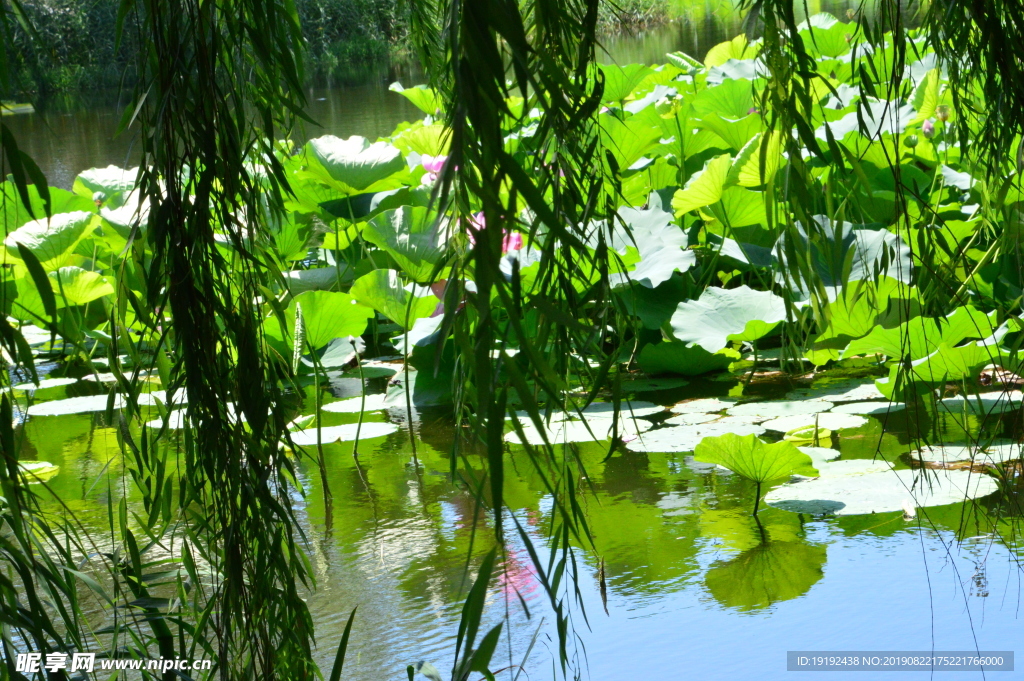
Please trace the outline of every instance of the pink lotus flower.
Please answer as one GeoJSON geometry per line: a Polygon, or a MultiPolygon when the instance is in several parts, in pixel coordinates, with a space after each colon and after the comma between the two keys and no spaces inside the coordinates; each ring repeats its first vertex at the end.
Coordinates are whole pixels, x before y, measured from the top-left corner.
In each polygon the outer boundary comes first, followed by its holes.
{"type": "MultiPolygon", "coordinates": [[[[521,233],[503,230],[502,253],[506,254],[510,252],[520,250],[523,246],[523,239],[521,233]]],[[[475,244],[475,234],[480,231],[486,228],[485,216],[483,212],[479,212],[468,218],[468,231],[467,235],[471,244],[475,244]]]]}
{"type": "Polygon", "coordinates": [[[934,136],[935,132],[935,127],[933,122],[929,119],[924,122],[922,126],[922,133],[926,138],[930,139],[934,136]]]}
{"type": "Polygon", "coordinates": [[[438,156],[422,155],[420,165],[427,171],[428,178],[432,181],[436,181],[448,158],[447,156],[438,156]]]}

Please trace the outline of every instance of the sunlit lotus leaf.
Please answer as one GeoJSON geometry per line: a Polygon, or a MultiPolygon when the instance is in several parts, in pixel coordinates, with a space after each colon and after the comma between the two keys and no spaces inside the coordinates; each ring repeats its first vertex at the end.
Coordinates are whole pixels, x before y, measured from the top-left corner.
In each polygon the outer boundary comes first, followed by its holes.
{"type": "Polygon", "coordinates": [[[1017,460],[1021,458],[1022,448],[1020,443],[1007,440],[997,440],[992,442],[964,443],[950,443],[926,446],[911,452],[910,457],[915,461],[946,464],[964,462],[991,465],[1017,460]]]}
{"type": "Polygon", "coordinates": [[[660,128],[654,128],[642,121],[630,118],[624,121],[612,116],[601,116],[600,120],[602,136],[607,148],[611,153],[620,169],[626,169],[632,166],[653,148],[661,136],[660,128]]]}
{"type": "MultiPolygon", "coordinates": [[[[28,414],[32,416],[58,416],[103,411],[107,409],[108,399],[107,393],[99,395],[75,397],[33,404],[28,410],[28,414]]],[[[144,393],[138,396],[138,405],[152,405],[156,403],[152,394],[144,393]]],[[[126,401],[123,395],[116,395],[113,404],[115,410],[125,407],[126,401]]]]}
{"type": "Polygon", "coordinates": [[[764,63],[757,59],[737,59],[731,58],[724,63],[718,66],[711,67],[708,71],[706,81],[707,85],[718,85],[727,80],[732,79],[752,81],[758,78],[763,78],[768,75],[768,71],[764,63]]]}
{"type": "MultiPolygon", "coordinates": [[[[754,138],[764,130],[764,122],[757,113],[749,113],[738,118],[724,117],[717,112],[703,114],[698,124],[702,130],[710,131],[725,142],[733,151],[740,152],[754,138]]],[[[727,175],[727,183],[731,184],[735,182],[729,180],[727,175]]]]}
{"type": "Polygon", "coordinates": [[[422,155],[434,157],[449,155],[450,137],[442,123],[424,124],[423,120],[413,123],[392,138],[392,143],[407,155],[412,152],[422,155]]]}
{"type": "Polygon", "coordinates": [[[92,232],[95,227],[94,214],[82,211],[54,215],[49,219],[43,218],[29,222],[9,234],[4,241],[8,253],[8,257],[20,261],[19,243],[33,253],[47,271],[51,271],[63,266],[72,252],[85,236],[92,232]]]}
{"type": "Polygon", "coordinates": [[[680,69],[685,73],[693,73],[704,69],[705,67],[703,63],[681,51],[671,52],[665,55],[668,62],[680,69]]]}
{"type": "Polygon", "coordinates": [[[366,274],[355,281],[349,291],[351,296],[363,304],[372,308],[406,329],[411,329],[418,318],[431,317],[441,301],[431,293],[430,289],[411,285],[406,288],[399,271],[379,269],[366,274]]]}
{"type": "Polygon", "coordinates": [[[834,406],[831,402],[820,400],[780,400],[776,401],[752,402],[729,407],[727,414],[741,416],[762,416],[772,418],[787,416],[814,414],[827,411],[834,406]]]}
{"type": "Polygon", "coordinates": [[[952,347],[969,338],[977,339],[989,337],[995,330],[992,317],[970,306],[963,306],[944,318],[917,317],[893,328],[874,327],[866,337],[851,341],[843,353],[843,357],[864,354],[880,354],[892,358],[908,357],[915,360],[934,352],[942,342],[952,347]]]}
{"type": "Polygon", "coordinates": [[[71,305],[83,305],[107,295],[112,295],[114,291],[113,287],[107,278],[96,272],[73,266],[67,266],[48,274],[58,303],[65,301],[71,305]]]}
{"type": "Polygon", "coordinates": [[[322,406],[323,411],[335,413],[357,413],[361,411],[370,411],[381,410],[385,408],[385,399],[386,395],[382,393],[370,395],[345,399],[330,403],[322,406]]]}
{"type": "Polygon", "coordinates": [[[777,603],[802,597],[822,578],[827,551],[824,545],[790,542],[770,541],[765,544],[756,546],[727,561],[718,561],[712,564],[704,578],[707,589],[722,606],[742,611],[749,611],[768,608],[777,603]]]}
{"type": "Polygon", "coordinates": [[[681,302],[669,322],[675,339],[684,342],[692,342],[713,353],[727,346],[730,341],[754,341],[770,333],[778,324],[786,319],[786,308],[784,300],[769,291],[757,291],[744,285],[733,289],[710,287],[704,291],[699,299],[681,302]]]}
{"type": "Polygon", "coordinates": [[[911,121],[912,125],[922,123],[933,116],[939,103],[941,77],[939,69],[935,68],[928,71],[924,78],[918,83],[913,92],[910,100],[916,113],[911,121]]]}
{"type": "Polygon", "coordinates": [[[138,226],[140,232],[144,230],[148,221],[150,204],[148,199],[140,200],[140,193],[137,189],[124,196],[121,205],[112,207],[106,205],[100,209],[100,216],[124,239],[128,238],[133,228],[138,226]]]}
{"type": "Polygon", "coordinates": [[[1018,390],[1011,390],[986,393],[971,396],[947,398],[939,401],[939,411],[959,415],[964,413],[971,414],[999,414],[1019,410],[1024,402],[1024,393],[1018,390]]]}
{"type": "Polygon", "coordinates": [[[715,397],[711,398],[702,398],[681,402],[671,407],[672,412],[681,414],[686,413],[717,413],[736,405],[738,398],[728,397],[720,398],[715,397]]]}
{"type": "Polygon", "coordinates": [[[431,88],[425,85],[419,85],[406,88],[401,83],[396,81],[389,86],[390,90],[399,94],[408,99],[411,103],[429,116],[433,116],[443,109],[443,103],[439,94],[431,88]]]}
{"type": "Polygon", "coordinates": [[[746,59],[756,56],[757,52],[757,47],[749,44],[745,34],[741,34],[731,40],[720,43],[712,47],[707,53],[704,60],[704,65],[708,68],[722,65],[730,59],[746,59]]]}
{"type": "Polygon", "coordinates": [[[112,197],[116,194],[130,191],[134,188],[136,178],[138,174],[138,168],[126,169],[111,165],[105,168],[92,168],[84,171],[77,176],[73,184],[73,190],[81,196],[92,198],[95,192],[101,192],[107,197],[112,197]]]}
{"type": "Polygon", "coordinates": [[[851,51],[850,38],[859,31],[855,24],[846,24],[839,21],[829,13],[818,13],[799,25],[799,31],[805,47],[810,54],[823,57],[838,57],[851,51]]]}
{"type": "MultiPolygon", "coordinates": [[[[619,417],[623,418],[627,416],[640,417],[646,417],[656,415],[665,411],[665,407],[645,401],[635,400],[621,400],[619,404],[619,417]]],[[[589,405],[581,411],[585,418],[612,418],[614,413],[614,402],[596,402],[589,405]]],[[[575,415],[576,411],[569,413],[575,415]]]]}
{"type": "Polygon", "coordinates": [[[762,423],[761,425],[769,430],[786,433],[798,428],[812,427],[817,423],[818,428],[823,428],[833,431],[850,428],[858,428],[868,423],[868,419],[863,416],[850,414],[832,413],[823,413],[799,414],[776,418],[762,423]]]}
{"type": "MultiPolygon", "coordinates": [[[[810,442],[823,442],[827,443],[831,442],[832,432],[830,429],[819,426],[810,425],[795,428],[785,432],[783,439],[790,442],[801,444],[806,444],[810,442]]],[[[773,428],[768,429],[773,430],[773,428]]]]}
{"type": "Polygon", "coordinates": [[[699,462],[721,465],[744,478],[760,483],[794,475],[813,475],[817,474],[809,456],[799,451],[792,443],[784,441],[768,444],[759,439],[756,435],[741,435],[730,433],[724,435],[706,438],[700,442],[694,451],[694,459],[699,462]]]}
{"type": "Polygon", "coordinates": [[[640,261],[629,267],[629,273],[613,273],[610,278],[613,287],[625,286],[634,281],[651,290],[666,281],[676,272],[685,272],[697,262],[694,251],[687,250],[688,240],[686,233],[673,223],[673,215],[669,212],[656,208],[641,210],[626,207],[619,210],[618,216],[628,226],[629,232],[619,229],[612,230],[613,246],[621,255],[631,255],[640,261]]]}
{"type": "Polygon", "coordinates": [[[880,402],[853,402],[836,405],[830,413],[839,414],[883,415],[886,414],[899,412],[905,410],[907,405],[904,403],[880,402]]]}
{"type": "Polygon", "coordinates": [[[599,67],[604,78],[604,90],[602,96],[603,102],[614,103],[619,103],[632,93],[649,74],[653,72],[651,68],[643,64],[634,63],[623,66],[612,64],[600,64],[599,67]]]}
{"type": "MultiPolygon", "coordinates": [[[[601,417],[583,420],[563,421],[549,424],[543,433],[531,422],[523,423],[522,428],[527,444],[535,446],[543,445],[545,434],[551,444],[578,443],[608,440],[616,430],[619,437],[626,442],[638,437],[639,432],[650,429],[651,423],[640,420],[620,419],[613,430],[613,419],[601,417]]],[[[505,434],[505,441],[516,444],[522,444],[522,440],[517,432],[513,430],[505,434]]]]}
{"type": "Polygon", "coordinates": [[[675,192],[671,204],[676,216],[681,216],[691,211],[711,205],[719,201],[722,197],[731,163],[731,157],[727,154],[723,154],[707,162],[704,168],[693,175],[688,181],[685,186],[675,192]]]}
{"type": "Polygon", "coordinates": [[[13,386],[13,390],[20,390],[29,391],[42,390],[69,385],[77,383],[79,379],[67,377],[61,377],[59,378],[48,378],[41,380],[38,386],[33,383],[21,383],[13,386]]]}
{"type": "Polygon", "coordinates": [[[290,271],[283,273],[286,285],[293,296],[309,291],[327,290],[336,290],[340,279],[344,282],[351,274],[348,265],[339,263],[339,267],[321,267],[304,270],[290,271]]]}
{"type": "Polygon", "coordinates": [[[23,461],[18,461],[18,466],[22,477],[25,481],[31,484],[44,482],[54,477],[59,472],[60,467],[49,462],[43,461],[23,461]]]}
{"type": "Polygon", "coordinates": [[[764,428],[755,424],[723,424],[713,421],[691,426],[676,426],[664,427],[641,434],[637,439],[626,443],[628,450],[642,452],[692,452],[706,438],[727,435],[756,435],[765,432],[764,428]]]}
{"type": "Polygon", "coordinates": [[[686,413],[666,419],[662,424],[671,426],[680,425],[684,426],[693,425],[715,421],[721,418],[718,414],[708,413],[686,413]]]}
{"type": "Polygon", "coordinates": [[[802,446],[798,445],[797,448],[803,453],[808,455],[811,459],[813,464],[820,474],[823,466],[828,463],[840,458],[840,451],[829,448],[817,446],[802,446]]]}
{"type": "Polygon", "coordinates": [[[749,140],[739,153],[731,166],[728,179],[742,187],[754,187],[764,185],[773,179],[784,160],[782,156],[782,135],[774,133],[768,133],[764,135],[759,133],[749,140]]]}
{"type": "Polygon", "coordinates": [[[675,341],[644,345],[638,358],[639,367],[647,373],[653,374],[672,373],[688,376],[694,376],[727,368],[733,362],[739,360],[739,353],[727,348],[712,353],[697,344],[675,341]]]}
{"type": "MultiPolygon", "coordinates": [[[[701,212],[710,214],[730,228],[736,228],[767,223],[767,214],[765,208],[765,192],[755,192],[742,187],[732,186],[725,190],[720,201],[701,212]]],[[[723,239],[722,249],[724,255],[729,255],[749,264],[758,253],[750,244],[739,245],[737,241],[723,239]],[[738,249],[738,254],[734,253],[738,249]]]]}
{"type": "MultiPolygon", "coordinates": [[[[386,436],[398,431],[398,426],[390,423],[374,422],[365,422],[361,424],[353,423],[336,426],[322,427],[319,432],[319,442],[324,445],[336,442],[345,442],[357,440],[364,440],[386,436]]],[[[318,441],[318,432],[315,427],[292,433],[291,438],[294,444],[298,446],[315,446],[318,441]]]]}
{"type": "Polygon", "coordinates": [[[953,347],[941,343],[933,353],[923,358],[910,362],[908,371],[901,365],[891,366],[889,378],[876,381],[876,386],[888,398],[902,399],[906,393],[925,393],[949,382],[975,381],[983,368],[994,363],[1001,363],[1012,370],[1016,366],[1017,359],[990,339],[953,347]]]}
{"type": "MultiPolygon", "coordinates": [[[[0,182],[0,204],[3,208],[0,212],[0,224],[4,229],[4,233],[9,233],[33,219],[45,216],[44,204],[35,185],[31,184],[26,187],[32,212],[31,216],[22,202],[20,194],[12,181],[0,182]]],[[[96,207],[91,196],[84,197],[51,185],[48,189],[50,198],[52,215],[81,211],[91,212],[96,207]]]]}
{"type": "Polygon", "coordinates": [[[435,213],[423,207],[402,206],[396,209],[387,211],[371,219],[364,228],[363,237],[392,256],[408,277],[421,283],[435,280],[432,276],[445,255],[448,238],[449,223],[440,221],[435,213]]]}
{"type": "MultiPolygon", "coordinates": [[[[289,328],[289,336],[294,340],[296,310],[301,308],[305,343],[314,350],[321,348],[336,338],[358,337],[365,331],[368,321],[373,315],[373,310],[359,303],[353,296],[340,292],[316,291],[307,291],[293,298],[285,313],[289,328]]],[[[270,327],[273,323],[268,323],[267,335],[273,335],[270,327]]],[[[276,318],[267,321],[276,323],[276,318]]]]}
{"type": "Polygon", "coordinates": [[[318,163],[332,179],[354,189],[361,190],[405,168],[405,163],[399,150],[386,142],[371,143],[365,138],[358,136],[343,139],[330,135],[310,140],[306,148],[312,162],[318,163]]]}
{"type": "MultiPolygon", "coordinates": [[[[785,484],[769,492],[764,499],[769,505],[783,510],[814,515],[831,514],[841,516],[900,511],[906,506],[919,508],[957,503],[991,494],[998,489],[998,482],[992,477],[961,470],[880,470],[876,472],[865,472],[861,469],[857,474],[823,475],[819,478],[785,484]]],[[[829,463],[836,468],[854,461],[829,463]]]]}

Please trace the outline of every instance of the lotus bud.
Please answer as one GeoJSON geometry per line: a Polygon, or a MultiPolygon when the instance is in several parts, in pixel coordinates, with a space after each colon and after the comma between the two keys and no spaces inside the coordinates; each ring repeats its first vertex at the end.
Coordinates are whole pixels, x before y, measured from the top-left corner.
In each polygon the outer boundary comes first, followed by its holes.
{"type": "Polygon", "coordinates": [[[747,115],[754,114],[760,114],[760,109],[756,107],[752,107],[748,109],[747,114],[747,115]]]}
{"type": "Polygon", "coordinates": [[[105,193],[101,191],[95,191],[92,197],[94,203],[97,207],[101,207],[104,202],[106,201],[107,197],[105,193]]]}
{"type": "Polygon", "coordinates": [[[911,134],[904,138],[904,145],[911,149],[915,148],[918,144],[919,140],[917,134],[911,134]]]}
{"type": "Polygon", "coordinates": [[[940,121],[944,123],[948,121],[950,116],[950,111],[949,107],[945,105],[941,105],[936,108],[936,118],[940,121]]]}
{"type": "Polygon", "coordinates": [[[933,122],[929,119],[924,122],[922,126],[922,133],[927,139],[931,139],[935,133],[935,127],[933,122]]]}
{"type": "Polygon", "coordinates": [[[848,8],[846,12],[847,19],[852,21],[855,17],[856,15],[856,11],[852,8],[848,8]]]}

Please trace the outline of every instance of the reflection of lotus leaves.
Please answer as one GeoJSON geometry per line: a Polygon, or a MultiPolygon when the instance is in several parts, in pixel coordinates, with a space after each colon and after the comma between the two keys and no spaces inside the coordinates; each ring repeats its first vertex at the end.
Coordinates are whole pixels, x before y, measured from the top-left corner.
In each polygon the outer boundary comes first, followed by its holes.
{"type": "Polygon", "coordinates": [[[694,505],[695,501],[692,493],[680,494],[673,492],[667,494],[658,501],[655,505],[664,511],[662,515],[667,517],[674,516],[689,515],[695,512],[694,505]]]}
{"type": "Polygon", "coordinates": [[[19,461],[19,467],[25,480],[30,483],[38,483],[46,481],[55,476],[59,472],[60,467],[45,461],[19,461]]]}
{"type": "Polygon", "coordinates": [[[794,542],[773,541],[749,549],[733,559],[714,563],[705,576],[705,584],[712,596],[725,607],[746,611],[768,608],[776,603],[797,598],[808,592],[812,586],[821,579],[827,554],[825,546],[794,542]]]}
{"type": "Polygon", "coordinates": [[[906,503],[918,508],[958,503],[990,494],[999,488],[994,478],[965,471],[918,471],[908,470],[892,471],[881,469],[885,462],[875,462],[876,466],[859,460],[835,462],[822,467],[819,478],[786,484],[771,491],[765,496],[765,502],[774,507],[791,512],[813,514],[856,515],[900,511],[906,503]],[[860,465],[857,474],[850,474],[842,466],[860,465]],[[877,466],[878,472],[871,471],[877,466]]]}

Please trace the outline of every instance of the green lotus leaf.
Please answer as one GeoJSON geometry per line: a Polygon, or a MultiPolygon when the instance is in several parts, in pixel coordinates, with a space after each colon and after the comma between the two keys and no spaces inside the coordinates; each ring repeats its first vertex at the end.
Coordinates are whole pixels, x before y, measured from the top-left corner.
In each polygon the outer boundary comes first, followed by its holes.
{"type": "Polygon", "coordinates": [[[680,342],[664,342],[645,345],[637,360],[641,369],[647,373],[654,374],[670,373],[688,376],[693,376],[725,369],[740,358],[739,353],[728,349],[724,349],[714,353],[708,351],[699,345],[680,342]]]}
{"type": "Polygon", "coordinates": [[[710,49],[705,57],[704,64],[707,68],[720,66],[730,59],[736,59],[738,60],[752,58],[756,56],[757,48],[749,44],[746,35],[742,34],[730,40],[716,45],[710,49]]]}
{"type": "Polygon", "coordinates": [[[941,76],[937,68],[928,71],[926,76],[918,83],[913,92],[911,99],[916,114],[911,121],[912,125],[921,123],[935,115],[939,100],[941,76]]]}
{"type": "Polygon", "coordinates": [[[361,303],[375,310],[407,330],[412,328],[417,319],[431,316],[440,302],[428,289],[411,285],[408,289],[403,283],[400,273],[395,270],[377,269],[359,278],[353,284],[350,290],[351,296],[361,303]]]}
{"type": "Polygon", "coordinates": [[[44,482],[52,478],[58,474],[61,467],[46,461],[30,461],[24,460],[18,462],[19,471],[24,481],[30,484],[44,482]]]}
{"type": "Polygon", "coordinates": [[[655,144],[661,137],[661,129],[652,126],[640,119],[631,118],[624,122],[612,116],[606,115],[600,117],[601,130],[605,145],[614,157],[617,164],[622,171],[629,168],[642,158],[655,144]]]}
{"type": "Polygon", "coordinates": [[[799,32],[809,53],[821,57],[839,57],[848,53],[851,49],[850,39],[858,32],[857,26],[843,23],[830,14],[820,13],[811,17],[799,26],[799,32]]]}
{"type": "Polygon", "coordinates": [[[704,579],[708,591],[723,606],[745,612],[768,608],[782,601],[790,600],[804,596],[822,577],[827,553],[826,546],[799,542],[772,541],[746,550],[728,561],[717,561],[710,566],[704,579]]]}
{"type": "Polygon", "coordinates": [[[739,152],[730,169],[728,181],[737,184],[742,187],[753,187],[765,185],[772,180],[784,161],[782,154],[782,135],[770,133],[766,135],[758,133],[749,140],[739,152]]]}
{"type": "Polygon", "coordinates": [[[46,271],[53,271],[63,266],[81,241],[95,229],[95,214],[81,211],[54,215],[49,219],[43,218],[29,222],[10,233],[4,241],[9,257],[20,261],[18,246],[19,242],[36,256],[46,271]]]}
{"type": "Polygon", "coordinates": [[[792,443],[784,441],[770,444],[765,443],[755,435],[740,436],[731,433],[715,437],[709,437],[700,442],[694,451],[694,459],[699,462],[718,464],[749,480],[759,483],[786,478],[792,475],[817,476],[818,472],[812,464],[811,458],[797,449],[792,443]]]}
{"type": "Polygon", "coordinates": [[[765,128],[759,114],[755,113],[749,113],[735,119],[721,116],[718,112],[710,112],[700,118],[699,124],[702,129],[710,130],[727,143],[732,150],[737,151],[741,150],[765,128]]]}
{"type": "Polygon", "coordinates": [[[599,67],[603,75],[605,82],[602,98],[604,102],[616,103],[620,102],[630,95],[634,90],[649,74],[653,72],[651,68],[643,64],[631,64],[624,66],[620,66],[612,64],[601,64],[599,67]]]}
{"type": "Polygon", "coordinates": [[[389,86],[389,90],[400,94],[406,98],[415,106],[428,115],[433,116],[443,109],[443,103],[441,98],[436,91],[425,85],[419,85],[407,88],[403,87],[400,82],[394,82],[389,86]]]}
{"type": "Polygon", "coordinates": [[[970,306],[956,308],[950,315],[943,318],[917,317],[895,328],[876,326],[865,337],[852,341],[842,353],[843,357],[864,354],[881,354],[891,358],[902,358],[919,359],[931,353],[942,344],[952,347],[969,338],[986,338],[994,332],[994,315],[988,315],[970,306]]]}
{"type": "Polygon", "coordinates": [[[444,259],[450,223],[438,219],[437,214],[423,207],[402,206],[382,213],[369,221],[364,228],[363,235],[365,239],[387,252],[410,278],[419,282],[433,281],[436,268],[444,259]]]}
{"type": "Polygon", "coordinates": [[[77,176],[73,185],[73,190],[76,194],[91,199],[96,192],[102,192],[107,198],[131,191],[134,187],[139,168],[123,169],[113,165],[104,168],[92,168],[84,171],[77,176]]]}
{"type": "MultiPolygon", "coordinates": [[[[34,184],[27,187],[32,214],[24,206],[13,182],[6,181],[0,184],[0,223],[4,228],[4,232],[8,234],[31,220],[45,218],[45,206],[34,184]]],[[[49,187],[51,215],[81,211],[92,212],[95,207],[91,197],[84,197],[57,187],[49,187]]]]}
{"type": "Polygon", "coordinates": [[[98,273],[73,266],[67,266],[49,274],[51,285],[58,301],[66,300],[70,305],[83,305],[107,295],[112,295],[115,290],[107,278],[98,273]]]}
{"type": "Polygon", "coordinates": [[[671,204],[676,216],[681,216],[691,211],[711,205],[721,200],[731,163],[731,157],[727,154],[723,154],[707,162],[703,169],[693,175],[683,188],[676,191],[673,197],[671,204]]]}
{"type": "Polygon", "coordinates": [[[405,161],[397,148],[385,142],[370,143],[366,138],[355,136],[345,139],[329,135],[310,140],[306,146],[307,156],[324,170],[330,179],[357,190],[362,190],[380,181],[405,168],[405,161]]]}
{"type": "Polygon", "coordinates": [[[752,84],[748,81],[736,80],[726,80],[719,85],[702,90],[693,98],[691,103],[693,116],[699,119],[703,119],[713,114],[720,117],[735,120],[741,119],[753,114],[750,110],[756,107],[753,94],[752,84]]]}
{"type": "MultiPolygon", "coordinates": [[[[720,201],[707,209],[716,218],[731,228],[766,224],[768,220],[765,206],[765,192],[755,192],[741,187],[733,186],[724,191],[720,201]]],[[[740,249],[739,255],[749,264],[750,258],[740,249]]]]}
{"type": "Polygon", "coordinates": [[[665,55],[670,63],[680,69],[685,73],[691,73],[702,70],[705,68],[703,63],[696,59],[680,51],[669,53],[665,55]]]}
{"type": "MultiPolygon", "coordinates": [[[[307,291],[294,297],[285,312],[285,317],[288,327],[288,339],[294,339],[295,329],[296,309],[301,308],[305,343],[315,350],[324,346],[336,338],[344,338],[350,336],[358,337],[365,331],[368,321],[373,315],[373,310],[359,303],[353,296],[342,292],[316,291],[307,291]]],[[[283,341],[285,337],[280,328],[276,317],[272,316],[265,321],[264,329],[268,338],[278,341],[283,341]]]]}
{"type": "Polygon", "coordinates": [[[756,291],[744,285],[733,289],[714,287],[707,288],[698,300],[691,300],[680,303],[670,321],[673,334],[676,340],[697,344],[712,354],[727,346],[729,341],[753,341],[765,336],[786,318],[786,307],[783,299],[768,291],[756,291]]]}

